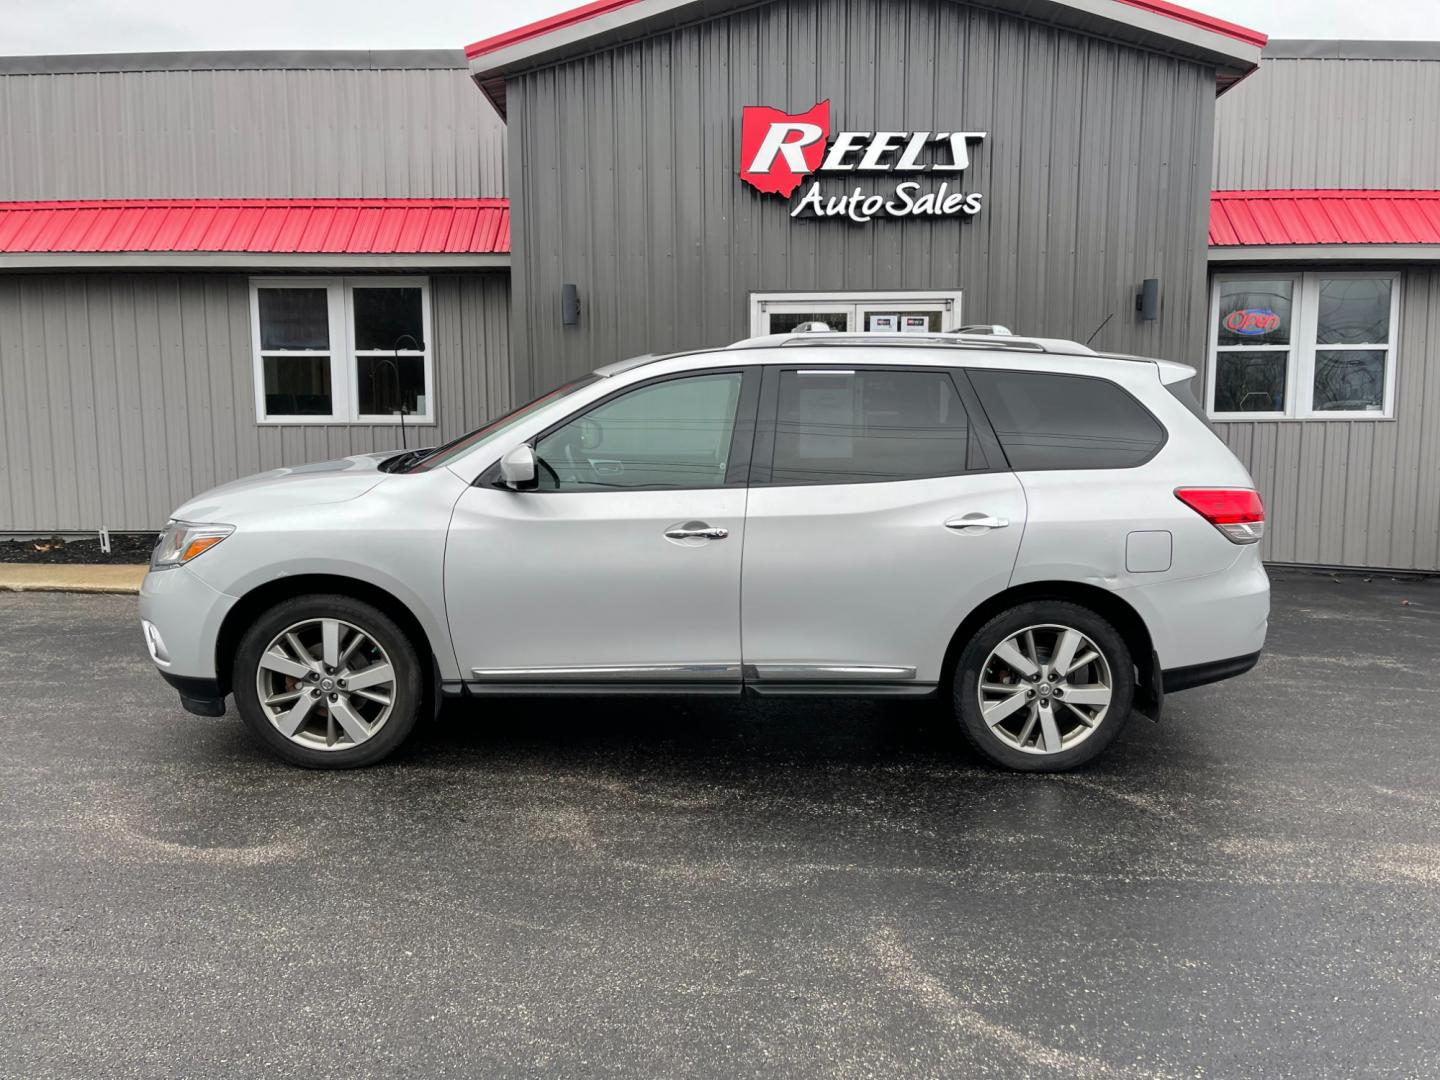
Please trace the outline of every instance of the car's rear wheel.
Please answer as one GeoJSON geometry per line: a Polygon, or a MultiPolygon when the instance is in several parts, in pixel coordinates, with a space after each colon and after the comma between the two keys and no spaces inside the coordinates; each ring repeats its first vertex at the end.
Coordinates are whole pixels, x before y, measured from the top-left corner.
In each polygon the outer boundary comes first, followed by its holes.
{"type": "Polygon", "coordinates": [[[987,622],[961,652],[953,683],[954,704],[965,736],[984,756],[1001,765],[1023,771],[1065,771],[1095,758],[1117,737],[1130,715],[1134,691],[1133,659],[1122,637],[1103,617],[1080,605],[1062,601],[1030,601],[1005,611],[987,622]]]}
{"type": "Polygon", "coordinates": [[[413,644],[389,616],[372,605],[341,595],[310,595],[287,600],[266,611],[246,632],[235,655],[232,684],[242,719],[267,749],[289,763],[312,768],[347,768],[371,764],[391,753],[410,733],[420,712],[423,694],[420,662],[413,644]]]}

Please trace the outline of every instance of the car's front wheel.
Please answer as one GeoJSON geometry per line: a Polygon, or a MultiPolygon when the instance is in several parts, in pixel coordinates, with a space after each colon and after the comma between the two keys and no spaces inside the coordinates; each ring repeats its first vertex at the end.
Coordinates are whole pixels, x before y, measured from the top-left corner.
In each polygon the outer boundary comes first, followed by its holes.
{"type": "Polygon", "coordinates": [[[264,612],[245,633],[235,654],[232,682],[237,705],[245,723],[267,749],[289,763],[312,768],[347,768],[372,764],[389,754],[409,735],[420,712],[423,694],[420,662],[413,644],[390,617],[370,604],[341,595],[310,595],[289,599],[264,612]]]}
{"type": "Polygon", "coordinates": [[[1095,758],[1117,737],[1130,715],[1134,691],[1133,659],[1122,637],[1104,618],[1083,606],[1063,601],[1030,601],[1005,611],[986,623],[964,649],[957,665],[953,688],[955,707],[966,738],[987,758],[1006,767],[1027,771],[1067,771],[1095,758]]]}

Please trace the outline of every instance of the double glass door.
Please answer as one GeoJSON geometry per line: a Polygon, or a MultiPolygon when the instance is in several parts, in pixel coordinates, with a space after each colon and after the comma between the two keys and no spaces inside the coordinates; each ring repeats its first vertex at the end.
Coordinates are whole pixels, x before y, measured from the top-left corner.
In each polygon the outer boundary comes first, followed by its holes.
{"type": "Polygon", "coordinates": [[[835,332],[932,333],[955,329],[960,326],[960,294],[956,292],[906,292],[902,293],[791,293],[751,294],[751,331],[754,336],[789,333],[806,323],[823,323],[835,332]]]}

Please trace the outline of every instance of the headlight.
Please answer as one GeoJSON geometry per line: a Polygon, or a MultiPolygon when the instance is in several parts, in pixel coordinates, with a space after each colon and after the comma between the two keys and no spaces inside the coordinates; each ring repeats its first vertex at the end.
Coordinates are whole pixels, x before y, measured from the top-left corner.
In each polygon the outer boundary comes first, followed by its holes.
{"type": "Polygon", "coordinates": [[[152,553],[151,570],[157,570],[182,565],[199,556],[222,541],[234,532],[234,526],[224,524],[171,521],[160,534],[152,553]]]}

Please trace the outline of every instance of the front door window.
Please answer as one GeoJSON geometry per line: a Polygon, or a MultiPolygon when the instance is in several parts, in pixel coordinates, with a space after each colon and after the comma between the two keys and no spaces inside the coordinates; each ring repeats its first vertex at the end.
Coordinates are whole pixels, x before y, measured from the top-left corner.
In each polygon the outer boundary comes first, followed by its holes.
{"type": "Polygon", "coordinates": [[[646,385],[611,399],[540,438],[535,444],[539,490],[565,491],[635,489],[698,489],[724,486],[742,381],[740,372],[725,372],[667,380],[646,385]]]}

